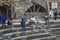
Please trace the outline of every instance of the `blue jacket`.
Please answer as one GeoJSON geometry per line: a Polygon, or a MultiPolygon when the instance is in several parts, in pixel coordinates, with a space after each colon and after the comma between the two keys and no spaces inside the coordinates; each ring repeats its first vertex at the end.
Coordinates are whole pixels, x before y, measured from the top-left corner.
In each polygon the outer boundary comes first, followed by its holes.
{"type": "Polygon", "coordinates": [[[23,18],[21,21],[21,26],[25,26],[25,22],[23,18]]]}
{"type": "Polygon", "coordinates": [[[8,19],[4,16],[2,16],[1,19],[2,21],[6,21],[8,19]]]}
{"type": "Polygon", "coordinates": [[[24,15],[23,20],[26,21],[27,17],[25,16],[24,15]]]}

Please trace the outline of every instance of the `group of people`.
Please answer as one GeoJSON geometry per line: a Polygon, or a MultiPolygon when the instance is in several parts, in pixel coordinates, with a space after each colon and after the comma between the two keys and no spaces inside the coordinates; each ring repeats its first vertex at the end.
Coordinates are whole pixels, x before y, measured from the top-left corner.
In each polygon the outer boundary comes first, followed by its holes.
{"type": "MultiPolygon", "coordinates": [[[[36,26],[37,22],[36,24],[36,19],[34,15],[29,19],[30,21],[29,20],[29,25],[31,28],[32,32],[35,32],[36,26]]],[[[22,33],[23,34],[25,35],[26,33],[25,25],[26,26],[25,24],[27,20],[27,16],[23,16],[21,20],[21,21],[22,33]]],[[[46,23],[46,24],[50,24],[49,19],[49,17],[47,16],[45,16],[44,19],[46,23]]]]}
{"type": "MultiPolygon", "coordinates": [[[[3,29],[6,25],[6,20],[8,20],[7,23],[10,27],[14,28],[13,21],[12,23],[12,18],[7,19],[6,16],[2,16],[1,18],[0,16],[0,21],[2,24],[3,29]]],[[[44,17],[46,24],[49,24],[49,18],[50,16],[50,18],[54,18],[56,21],[57,15],[57,9],[54,9],[54,11],[51,9],[49,13],[49,16],[48,18],[48,16],[46,16],[44,17]]],[[[26,33],[25,25],[26,26],[25,24],[27,20],[27,16],[25,15],[24,15],[21,20],[22,33],[23,34],[25,35],[26,33]]],[[[36,26],[35,21],[35,17],[33,15],[30,19],[29,25],[31,26],[32,30],[36,29],[35,28],[35,24],[36,26]]]]}
{"type": "Polygon", "coordinates": [[[14,27],[12,22],[12,18],[9,18],[9,19],[4,15],[2,16],[0,16],[0,24],[2,24],[2,28],[6,28],[6,24],[13,28],[14,27]],[[7,24],[6,22],[7,20],[7,24]]]}
{"type": "Polygon", "coordinates": [[[57,18],[58,11],[56,7],[55,9],[50,9],[49,16],[50,18],[56,20],[57,18]]]}
{"type": "MultiPolygon", "coordinates": [[[[27,16],[23,16],[21,20],[21,21],[22,33],[24,36],[26,33],[25,25],[26,26],[25,24],[27,20],[27,16]]],[[[33,15],[30,19],[29,24],[28,24],[31,28],[32,32],[34,32],[35,28],[35,17],[33,15]]]]}
{"type": "Polygon", "coordinates": [[[55,9],[50,9],[49,16],[47,15],[44,17],[46,24],[50,24],[49,18],[50,19],[52,19],[56,20],[57,18],[58,11],[56,7],[55,9]]]}

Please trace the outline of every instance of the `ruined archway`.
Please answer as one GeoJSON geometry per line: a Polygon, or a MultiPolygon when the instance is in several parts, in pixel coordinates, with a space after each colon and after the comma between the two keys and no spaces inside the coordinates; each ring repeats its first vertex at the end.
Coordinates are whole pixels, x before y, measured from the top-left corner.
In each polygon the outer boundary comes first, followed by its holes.
{"type": "Polygon", "coordinates": [[[30,16],[34,15],[37,16],[41,16],[41,17],[45,15],[46,15],[46,9],[44,7],[37,3],[31,3],[33,4],[26,12],[29,17],[30,14],[30,16]]]}

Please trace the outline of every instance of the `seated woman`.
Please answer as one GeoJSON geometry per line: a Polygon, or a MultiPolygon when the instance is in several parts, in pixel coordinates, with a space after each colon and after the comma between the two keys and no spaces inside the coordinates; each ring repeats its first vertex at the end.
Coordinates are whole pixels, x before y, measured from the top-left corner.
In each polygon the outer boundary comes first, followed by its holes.
{"type": "Polygon", "coordinates": [[[10,20],[9,18],[7,23],[11,28],[15,28],[14,27],[12,20],[12,17],[10,20]]]}

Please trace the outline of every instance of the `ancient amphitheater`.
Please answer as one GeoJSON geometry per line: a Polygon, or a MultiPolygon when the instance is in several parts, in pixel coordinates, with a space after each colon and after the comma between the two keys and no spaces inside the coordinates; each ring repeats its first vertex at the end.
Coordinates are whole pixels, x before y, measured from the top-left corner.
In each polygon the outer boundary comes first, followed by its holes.
{"type": "MultiPolygon", "coordinates": [[[[53,22],[50,25],[44,25],[44,24],[43,25],[41,24],[37,26],[36,26],[35,32],[31,32],[32,30],[31,30],[31,27],[28,26],[26,25],[26,35],[22,35],[22,29],[20,25],[15,25],[15,28],[10,28],[8,25],[6,28],[2,28],[2,27],[0,27],[0,40],[60,40],[60,21],[59,22],[53,22]]],[[[16,1],[16,0],[15,1],[13,0],[11,1],[12,7],[14,7],[15,10],[14,10],[14,12],[12,12],[12,18],[14,15],[15,12],[17,15],[16,15],[16,18],[20,18],[21,16],[20,15],[24,14],[26,12],[28,16],[30,15],[31,17],[32,13],[38,13],[38,14],[35,14],[40,16],[41,15],[41,16],[44,16],[46,14],[46,11],[43,12],[43,11],[39,10],[41,6],[44,7],[45,10],[47,7],[46,7],[46,0],[38,0],[38,1],[37,0],[33,0],[33,1],[31,0],[24,1],[24,3],[22,2],[22,0],[19,1],[19,0],[16,1]],[[38,10],[35,10],[35,6],[37,7],[36,5],[38,5],[39,6],[39,9],[38,10]],[[33,7],[34,9],[33,10],[32,9],[30,10],[30,8],[32,8],[33,7]],[[28,13],[30,13],[29,15],[28,13]],[[39,12],[42,12],[42,13],[39,12]],[[13,6],[13,5],[15,5],[13,6]],[[42,5],[40,6],[40,5],[42,5]],[[35,6],[34,5],[35,5],[35,6]],[[39,13],[40,13],[40,14],[39,13]],[[43,13],[43,14],[42,13],[43,13]]],[[[12,10],[13,11],[13,10],[12,10]]]]}

